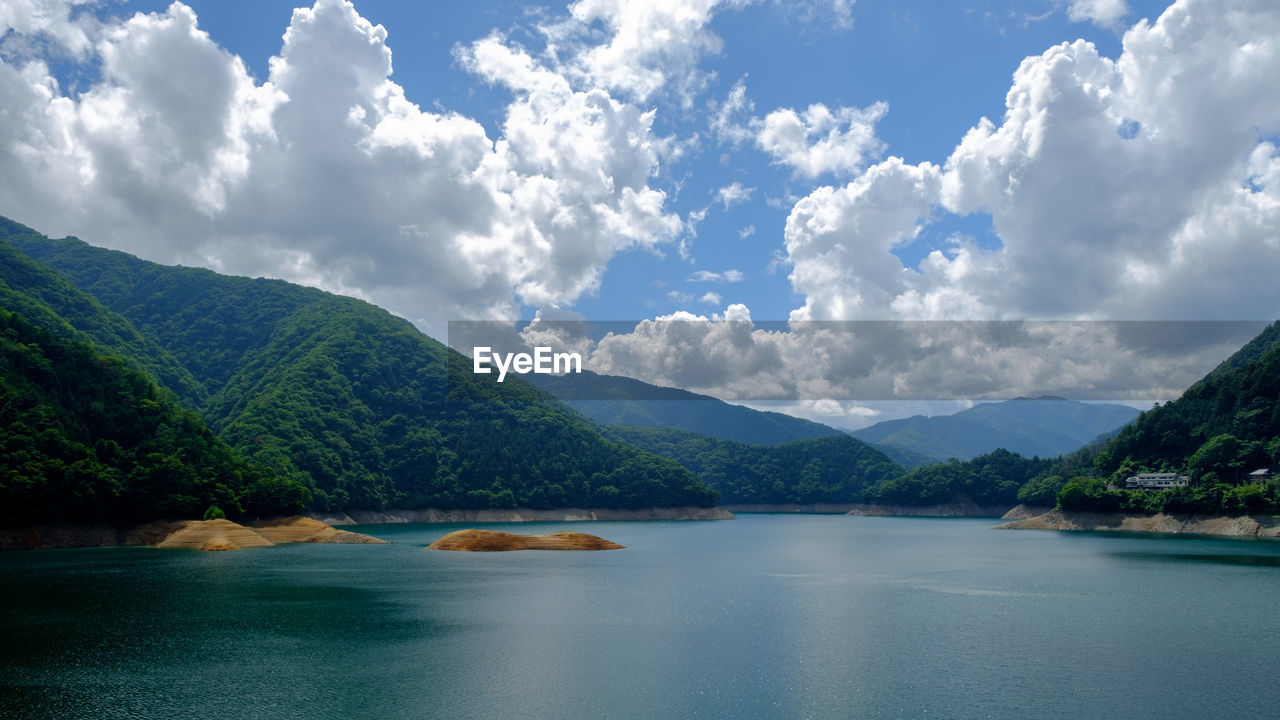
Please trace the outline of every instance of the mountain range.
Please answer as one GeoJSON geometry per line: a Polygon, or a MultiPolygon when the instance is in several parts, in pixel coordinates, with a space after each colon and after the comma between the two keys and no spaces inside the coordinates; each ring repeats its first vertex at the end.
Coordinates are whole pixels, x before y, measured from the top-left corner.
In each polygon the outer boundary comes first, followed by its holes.
{"type": "Polygon", "coordinates": [[[998,403],[983,403],[951,415],[927,417],[919,416],[882,422],[850,433],[855,437],[883,448],[894,448],[932,458],[967,460],[1000,448],[1028,457],[1053,457],[1067,453],[1116,430],[1137,418],[1139,411],[1126,405],[1077,402],[1054,396],[1044,396],[1035,398],[1018,398],[998,403]]]}
{"type": "MultiPolygon", "coordinates": [[[[217,508],[232,516],[290,512],[401,508],[665,507],[716,503],[826,503],[865,500],[913,505],[968,498],[1001,503],[1028,493],[1052,499],[1070,476],[1110,478],[1141,469],[1190,471],[1204,488],[1239,477],[1249,466],[1280,463],[1280,331],[1274,324],[1173,402],[1140,415],[1126,406],[1081,403],[1048,397],[983,404],[951,416],[894,420],[848,434],[817,423],[738,406],[685,391],[602,375],[508,377],[504,383],[471,372],[470,362],[396,316],[362,301],[280,281],[226,276],[204,269],[164,266],[69,238],[53,239],[0,217],[0,483],[0,522],[189,516],[217,508]],[[943,456],[953,460],[904,471],[943,456]]],[[[1262,490],[1237,504],[1272,507],[1262,490]]],[[[1104,486],[1089,485],[1089,497],[1110,498],[1104,486]]],[[[1225,508],[1226,490],[1203,502],[1225,508]]]]}
{"type": "MultiPolygon", "coordinates": [[[[69,238],[54,240],[12,221],[0,220],[0,295],[4,307],[55,335],[111,359],[161,385],[177,404],[196,412],[203,424],[242,458],[310,491],[313,508],[324,511],[402,507],[637,507],[715,504],[716,494],[679,464],[603,437],[594,425],[547,394],[514,377],[501,384],[472,374],[465,359],[391,314],[366,302],[274,280],[231,277],[200,269],[163,266],[69,238]]],[[[49,478],[24,475],[23,483],[43,485],[49,478]]],[[[234,488],[224,500],[243,506],[234,488]]],[[[128,477],[133,467],[114,468],[128,477]]],[[[21,484],[10,480],[5,493],[21,484]]]]}
{"type": "Polygon", "coordinates": [[[756,410],[681,389],[657,386],[627,377],[601,375],[587,371],[579,374],[551,375],[528,375],[527,379],[601,425],[616,426],[673,428],[713,438],[751,445],[773,446],[799,440],[840,435],[840,431],[822,424],[780,413],[756,410]]]}

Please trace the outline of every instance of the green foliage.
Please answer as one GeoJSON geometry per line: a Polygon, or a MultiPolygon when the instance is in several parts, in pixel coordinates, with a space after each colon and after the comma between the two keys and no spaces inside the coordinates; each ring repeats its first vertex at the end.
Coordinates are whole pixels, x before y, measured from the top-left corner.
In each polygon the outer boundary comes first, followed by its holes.
{"type": "Polygon", "coordinates": [[[709,437],[752,445],[774,446],[798,440],[842,435],[840,431],[821,424],[779,413],[755,410],[677,388],[659,387],[629,378],[584,372],[579,374],[529,376],[529,381],[560,399],[587,417],[602,425],[678,429],[709,437]]]}
{"type": "Polygon", "coordinates": [[[1059,491],[1063,489],[1067,481],[1060,475],[1040,475],[1031,479],[1018,491],[1017,498],[1018,503],[1039,507],[1052,507],[1056,505],[1059,491]]]}
{"type": "Polygon", "coordinates": [[[204,513],[203,520],[222,519],[226,518],[225,512],[219,507],[215,505],[211,505],[204,513]]]}
{"type": "Polygon", "coordinates": [[[1222,434],[1213,437],[1200,446],[1186,461],[1186,468],[1194,480],[1202,480],[1211,473],[1216,477],[1231,478],[1233,482],[1237,482],[1252,469],[1260,465],[1265,466],[1269,461],[1263,443],[1259,441],[1243,442],[1232,434],[1222,434]]]}
{"type": "Polygon", "coordinates": [[[156,387],[147,376],[85,344],[61,338],[32,325],[16,314],[0,310],[0,471],[0,522],[143,520],[161,517],[196,518],[209,506],[225,507],[237,515],[244,513],[240,501],[245,487],[271,477],[268,469],[245,462],[207,428],[197,414],[176,406],[170,394],[156,387]]]}
{"type": "Polygon", "coordinates": [[[1280,511],[1276,483],[1249,484],[1246,477],[1252,469],[1280,465],[1280,324],[1274,324],[1188,389],[1180,398],[1142,413],[1133,424],[1123,429],[1110,444],[1096,453],[1092,467],[1098,478],[1087,486],[1067,484],[1057,498],[1062,509],[1156,513],[1233,514],[1280,511]],[[1106,489],[1121,486],[1126,478],[1141,472],[1180,472],[1190,475],[1191,485],[1163,491],[1106,489]]]}
{"type": "Polygon", "coordinates": [[[1109,489],[1107,483],[1101,480],[1082,476],[1068,481],[1057,495],[1057,504],[1061,509],[1071,511],[1081,511],[1088,510],[1102,512],[1117,512],[1126,502],[1126,492],[1109,489]]]}
{"type": "Polygon", "coordinates": [[[720,492],[723,502],[734,504],[843,503],[859,501],[864,487],[901,473],[901,468],[890,461],[880,452],[860,441],[844,435],[795,441],[773,447],[748,445],[669,428],[609,427],[605,433],[612,438],[674,460],[697,474],[704,483],[720,492]]]}
{"type": "Polygon", "coordinates": [[[1129,514],[1191,514],[1214,515],[1269,514],[1280,513],[1280,484],[1273,482],[1262,484],[1231,485],[1216,482],[1211,474],[1197,484],[1158,491],[1114,489],[1104,479],[1081,477],[1068,482],[1057,495],[1057,506],[1064,510],[1074,511],[1115,512],[1129,514]]]}
{"type": "Polygon", "coordinates": [[[125,318],[103,306],[97,299],[77,288],[49,267],[26,256],[9,244],[45,239],[29,229],[0,217],[0,307],[20,314],[30,322],[58,336],[92,345],[104,353],[122,358],[127,365],[148,374],[155,382],[173,391],[181,402],[198,408],[208,397],[207,391],[172,355],[137,331],[125,318]]]}
{"type": "Polygon", "coordinates": [[[238,497],[247,513],[271,506],[330,511],[400,507],[545,507],[590,506],[598,502],[634,507],[714,504],[718,495],[678,464],[603,438],[592,424],[545,393],[514,377],[498,385],[491,376],[474,376],[468,360],[417,331],[411,324],[367,303],[277,281],[222,276],[206,270],[156,265],[126,254],[95,248],[75,239],[50,240],[29,232],[13,240],[19,249],[45,263],[127,321],[185,367],[209,394],[199,408],[210,428],[245,457],[271,470],[270,476],[246,482],[238,497]]]}
{"type": "Polygon", "coordinates": [[[1142,413],[1135,423],[1125,428],[1096,460],[1097,472],[1122,483],[1122,475],[1137,470],[1173,470],[1190,472],[1199,485],[1209,472],[1229,483],[1237,483],[1249,470],[1277,463],[1280,447],[1280,324],[1274,324],[1174,401],[1142,413]]]}
{"type": "Polygon", "coordinates": [[[875,503],[918,506],[970,501],[982,505],[1014,505],[1018,500],[1019,491],[1028,480],[1042,473],[1053,464],[1050,460],[1026,459],[1014,453],[1001,449],[963,463],[957,460],[918,468],[870,488],[863,494],[866,501],[875,503]]]}

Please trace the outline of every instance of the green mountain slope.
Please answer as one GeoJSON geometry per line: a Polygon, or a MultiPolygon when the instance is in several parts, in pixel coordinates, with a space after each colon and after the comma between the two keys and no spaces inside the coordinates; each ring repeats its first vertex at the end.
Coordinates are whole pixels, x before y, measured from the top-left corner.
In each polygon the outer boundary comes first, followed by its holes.
{"type": "Polygon", "coordinates": [[[754,446],[671,428],[619,427],[605,429],[610,437],[674,460],[698,474],[701,480],[721,493],[723,502],[734,504],[846,503],[861,501],[864,488],[895,476],[903,470],[877,450],[856,439],[841,435],[795,441],[775,446],[754,446]]]}
{"type": "Polygon", "coordinates": [[[1089,447],[1064,458],[1024,486],[1019,499],[1041,505],[1056,503],[1062,510],[1108,512],[1131,514],[1190,513],[1222,515],[1269,514],[1280,512],[1280,485],[1272,477],[1250,478],[1250,471],[1280,468],[1280,324],[1273,324],[1173,401],[1146,411],[1102,446],[1089,447]],[[1125,479],[1140,472],[1173,472],[1189,477],[1189,485],[1159,491],[1124,489],[1125,479]]]}
{"type": "Polygon", "coordinates": [[[867,502],[900,505],[916,506],[963,502],[974,502],[981,505],[1003,505],[1011,507],[1018,502],[1020,489],[1030,481],[1043,474],[1053,466],[1052,460],[1026,459],[1015,453],[1000,449],[964,462],[953,460],[916,469],[867,489],[864,494],[867,502]]]}
{"type": "Polygon", "coordinates": [[[200,408],[209,426],[245,455],[312,489],[319,509],[407,507],[633,507],[714,504],[715,494],[675,463],[602,437],[592,424],[545,393],[513,377],[500,385],[487,376],[473,376],[469,362],[385,311],[361,301],[276,281],[223,276],[206,270],[163,266],[73,239],[51,240],[31,233],[12,240],[21,251],[41,261],[125,319],[179,361],[210,394],[200,408]]]}
{"type": "Polygon", "coordinates": [[[999,403],[985,403],[949,416],[926,417],[922,416],[884,422],[850,433],[855,437],[881,446],[899,448],[931,457],[967,460],[1000,448],[1028,457],[1053,457],[1072,451],[1134,419],[1139,411],[1127,406],[1108,404],[1089,404],[1047,396],[1033,399],[1021,398],[999,403]]]}
{"type": "Polygon", "coordinates": [[[618,426],[674,428],[710,437],[752,445],[772,446],[803,439],[841,435],[840,431],[818,423],[774,412],[760,411],[679,389],[657,386],[629,378],[584,372],[580,374],[552,375],[529,375],[528,379],[586,416],[603,425],[618,426]]]}
{"type": "Polygon", "coordinates": [[[124,358],[129,365],[148,374],[157,382],[173,391],[183,403],[193,407],[201,406],[208,398],[207,390],[172,355],[137,331],[128,320],[106,308],[94,297],[74,286],[51,268],[26,256],[11,244],[43,237],[24,227],[0,217],[0,307],[19,313],[30,322],[60,336],[93,345],[105,353],[124,358]]]}
{"type": "Polygon", "coordinates": [[[1122,430],[1096,460],[1097,470],[1107,475],[1128,473],[1132,469],[1165,469],[1189,472],[1196,481],[1213,472],[1212,481],[1238,481],[1240,475],[1261,466],[1280,465],[1280,322],[1269,327],[1172,402],[1142,413],[1134,423],[1122,430]]]}
{"type": "Polygon", "coordinates": [[[160,390],[147,376],[81,342],[65,339],[29,324],[19,315],[0,309],[0,481],[0,523],[145,520],[161,517],[199,517],[213,504],[231,515],[297,513],[311,498],[306,488],[283,479],[263,467],[249,464],[207,428],[196,413],[176,406],[169,392],[160,390]]]}
{"type": "Polygon", "coordinates": [[[1205,380],[1242,368],[1280,346],[1280,323],[1273,323],[1234,353],[1206,376],[1205,380]]]}

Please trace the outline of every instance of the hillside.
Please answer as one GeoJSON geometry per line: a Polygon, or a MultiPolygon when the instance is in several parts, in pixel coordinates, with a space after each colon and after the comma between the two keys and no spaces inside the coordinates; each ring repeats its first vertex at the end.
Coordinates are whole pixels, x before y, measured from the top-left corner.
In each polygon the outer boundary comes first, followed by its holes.
{"type": "Polygon", "coordinates": [[[795,441],[776,446],[754,446],[670,428],[610,427],[605,430],[610,437],[674,460],[697,474],[703,482],[720,492],[723,502],[731,504],[799,504],[860,502],[864,488],[900,474],[903,470],[877,450],[855,439],[843,435],[795,441]]]}
{"type": "Polygon", "coordinates": [[[818,423],[775,412],[759,411],[680,389],[656,386],[630,378],[584,372],[580,374],[527,376],[530,381],[563,401],[582,414],[603,425],[617,426],[673,428],[715,438],[753,445],[774,446],[798,440],[841,435],[840,431],[818,423]]]}
{"type": "Polygon", "coordinates": [[[148,374],[165,387],[173,391],[184,404],[196,408],[208,400],[208,392],[175,357],[136,330],[128,320],[103,306],[96,298],[74,286],[51,268],[28,257],[12,245],[25,239],[38,241],[43,237],[16,223],[0,218],[0,307],[19,313],[27,320],[61,337],[89,344],[108,354],[126,359],[127,364],[148,374]]]}
{"type": "Polygon", "coordinates": [[[1273,324],[1173,401],[1142,413],[1133,424],[1123,429],[1095,461],[1098,471],[1107,475],[1127,472],[1131,469],[1169,469],[1188,472],[1198,480],[1221,481],[1237,482],[1240,475],[1258,467],[1280,464],[1280,323],[1273,324]]]}
{"type": "Polygon", "coordinates": [[[897,448],[929,457],[967,460],[1002,448],[1026,457],[1052,457],[1073,451],[1134,419],[1139,411],[1124,405],[1083,403],[1050,396],[1036,398],[1020,398],[998,403],[985,403],[951,415],[930,417],[920,416],[883,422],[851,433],[854,437],[887,448],[897,448]]]}
{"type": "Polygon", "coordinates": [[[1074,467],[1061,463],[1026,485],[1024,495],[1036,497],[1039,505],[1049,498],[1063,511],[1115,513],[1138,516],[1203,514],[1235,516],[1280,513],[1280,485],[1272,478],[1250,478],[1251,471],[1280,469],[1280,325],[1274,323],[1174,400],[1143,413],[1104,446],[1076,454],[1074,467]],[[1123,489],[1125,478],[1141,472],[1171,472],[1188,476],[1189,485],[1160,491],[1123,489]]]}
{"type": "Polygon", "coordinates": [[[964,462],[953,460],[916,469],[868,488],[864,493],[865,501],[870,503],[909,506],[922,506],[955,503],[976,503],[983,506],[1002,505],[1011,507],[1018,502],[1020,490],[1054,465],[1052,460],[1028,459],[1003,449],[999,449],[964,462]]]}
{"type": "Polygon", "coordinates": [[[148,377],[84,343],[62,338],[26,322],[21,316],[0,309],[0,493],[0,523],[125,521],[169,517],[198,517],[213,505],[232,515],[297,513],[310,502],[310,492],[261,466],[247,463],[207,428],[196,413],[177,406],[169,392],[160,390],[148,377]]]}
{"type": "MultiPolygon", "coordinates": [[[[219,436],[246,456],[311,489],[317,510],[380,509],[388,507],[495,508],[517,507],[634,507],[714,504],[715,494],[675,463],[604,438],[589,422],[545,393],[515,378],[500,385],[471,373],[468,361],[389,313],[367,303],[279,281],[224,276],[202,269],[163,266],[73,239],[51,240],[12,223],[5,223],[9,242],[123,319],[141,336],[177,362],[207,394],[205,402],[192,405],[219,436]]],[[[130,362],[139,362],[135,347],[117,347],[130,362]]],[[[12,288],[16,298],[31,297],[26,286],[12,288]]]]}

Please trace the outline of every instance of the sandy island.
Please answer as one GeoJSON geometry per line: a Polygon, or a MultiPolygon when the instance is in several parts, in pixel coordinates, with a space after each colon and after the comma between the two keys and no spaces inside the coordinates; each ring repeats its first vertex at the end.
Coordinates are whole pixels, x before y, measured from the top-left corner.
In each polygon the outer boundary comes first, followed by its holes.
{"type": "MultiPolygon", "coordinates": [[[[140,542],[160,548],[184,548],[208,551],[233,550],[299,542],[357,544],[386,544],[386,541],[366,535],[337,529],[310,518],[296,516],[256,521],[250,528],[224,519],[158,524],[161,531],[170,530],[159,542],[140,542]]],[[[152,531],[144,525],[133,534],[144,535],[152,531]]]]}
{"type": "Polygon", "coordinates": [[[448,533],[430,545],[428,549],[440,550],[485,552],[525,550],[602,550],[623,549],[623,546],[593,535],[583,533],[564,531],[541,535],[524,535],[486,530],[466,529],[448,533]]]}

